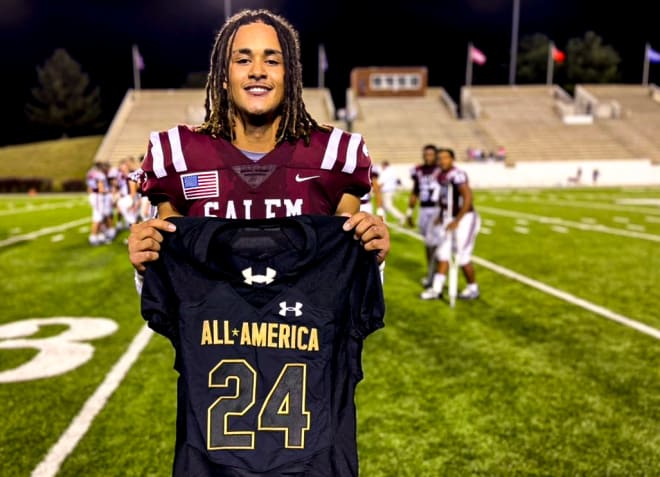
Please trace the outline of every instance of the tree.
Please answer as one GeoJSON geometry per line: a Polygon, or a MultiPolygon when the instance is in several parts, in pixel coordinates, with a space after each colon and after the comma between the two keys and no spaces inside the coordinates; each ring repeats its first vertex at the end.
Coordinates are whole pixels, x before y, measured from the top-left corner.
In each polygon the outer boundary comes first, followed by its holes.
{"type": "Polygon", "coordinates": [[[521,83],[545,83],[547,71],[549,39],[546,35],[539,33],[523,37],[520,41],[517,65],[518,70],[517,76],[521,83]]]}
{"type": "Polygon", "coordinates": [[[568,80],[573,83],[602,83],[615,82],[619,80],[620,76],[618,68],[621,58],[614,48],[609,45],[604,45],[601,37],[592,31],[588,31],[583,38],[574,38],[568,41],[566,53],[566,71],[568,80]]]}
{"type": "Polygon", "coordinates": [[[100,118],[102,113],[99,87],[90,87],[89,75],[83,72],[80,64],[71,57],[66,50],[61,48],[55,50],[52,56],[44,63],[43,67],[37,67],[38,86],[31,90],[34,102],[26,104],[26,114],[29,120],[55,130],[61,135],[70,135],[99,129],[103,124],[100,118]]]}

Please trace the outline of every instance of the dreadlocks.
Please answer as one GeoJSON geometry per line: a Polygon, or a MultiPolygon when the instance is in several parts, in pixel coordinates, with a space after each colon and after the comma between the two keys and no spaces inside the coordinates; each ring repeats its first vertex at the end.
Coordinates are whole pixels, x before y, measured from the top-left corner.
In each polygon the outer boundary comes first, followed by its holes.
{"type": "Polygon", "coordinates": [[[308,145],[312,130],[326,130],[327,128],[318,124],[307,111],[302,96],[302,70],[298,35],[295,29],[282,17],[264,9],[242,11],[229,18],[217,34],[210,61],[210,69],[207,80],[205,106],[206,113],[204,123],[200,126],[200,131],[215,137],[221,137],[230,141],[234,139],[234,114],[233,105],[227,88],[223,86],[229,76],[230,54],[231,44],[238,29],[244,25],[260,22],[273,27],[276,31],[282,48],[285,67],[285,97],[280,109],[281,119],[276,138],[277,143],[302,139],[308,145]]]}

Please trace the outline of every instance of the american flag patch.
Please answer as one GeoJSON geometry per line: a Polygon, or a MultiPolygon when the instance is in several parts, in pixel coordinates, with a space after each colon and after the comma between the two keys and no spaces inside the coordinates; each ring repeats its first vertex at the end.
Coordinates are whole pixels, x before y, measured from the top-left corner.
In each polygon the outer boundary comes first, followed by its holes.
{"type": "Polygon", "coordinates": [[[185,199],[188,200],[217,197],[219,194],[219,188],[218,171],[207,171],[203,172],[193,173],[182,175],[180,176],[185,199]]]}

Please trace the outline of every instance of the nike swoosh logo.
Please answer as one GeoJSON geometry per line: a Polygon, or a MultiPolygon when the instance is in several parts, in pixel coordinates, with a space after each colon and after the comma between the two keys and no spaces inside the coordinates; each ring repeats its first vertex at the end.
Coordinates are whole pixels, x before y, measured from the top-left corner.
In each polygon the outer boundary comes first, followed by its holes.
{"type": "Polygon", "coordinates": [[[314,176],[302,177],[298,174],[296,174],[295,179],[296,182],[303,182],[322,177],[318,175],[314,176]]]}

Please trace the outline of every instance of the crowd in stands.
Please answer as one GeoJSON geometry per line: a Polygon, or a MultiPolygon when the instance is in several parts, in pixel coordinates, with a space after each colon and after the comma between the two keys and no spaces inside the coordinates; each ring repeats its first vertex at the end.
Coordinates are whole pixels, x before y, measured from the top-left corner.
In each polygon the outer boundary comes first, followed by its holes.
{"type": "Polygon", "coordinates": [[[472,161],[496,161],[500,162],[505,160],[507,152],[505,146],[498,146],[496,150],[493,151],[489,151],[485,149],[475,148],[469,147],[467,150],[467,160],[472,161]]]}

